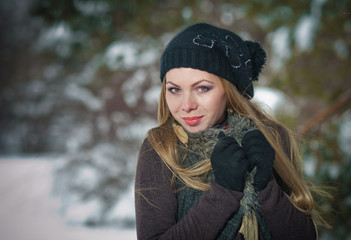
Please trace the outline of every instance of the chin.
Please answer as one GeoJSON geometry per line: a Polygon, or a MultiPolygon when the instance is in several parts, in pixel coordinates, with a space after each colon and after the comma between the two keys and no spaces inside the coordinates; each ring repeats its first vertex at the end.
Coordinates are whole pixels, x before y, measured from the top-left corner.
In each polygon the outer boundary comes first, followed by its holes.
{"type": "Polygon", "coordinates": [[[202,126],[190,126],[186,125],[188,126],[183,126],[187,131],[191,133],[196,133],[204,130],[208,127],[202,126]]]}

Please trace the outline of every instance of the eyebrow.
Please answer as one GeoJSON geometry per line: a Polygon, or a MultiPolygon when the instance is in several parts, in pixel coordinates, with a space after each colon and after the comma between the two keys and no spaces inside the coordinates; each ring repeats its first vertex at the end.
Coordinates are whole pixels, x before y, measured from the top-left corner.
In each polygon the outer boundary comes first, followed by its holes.
{"type": "MultiPolygon", "coordinates": [[[[210,83],[210,84],[214,84],[214,83],[210,81],[205,79],[202,79],[192,84],[191,87],[192,87],[199,84],[200,83],[204,81],[210,83]]],[[[166,84],[167,84],[169,83],[174,85],[178,87],[180,86],[176,84],[171,81],[167,81],[166,79],[166,84]]]]}

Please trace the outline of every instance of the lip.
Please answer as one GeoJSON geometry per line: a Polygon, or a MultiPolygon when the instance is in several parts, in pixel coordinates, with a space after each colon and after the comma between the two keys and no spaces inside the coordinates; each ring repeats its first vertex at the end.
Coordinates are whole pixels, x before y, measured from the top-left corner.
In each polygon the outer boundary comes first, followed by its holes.
{"type": "Polygon", "coordinates": [[[183,119],[187,124],[193,126],[191,125],[195,125],[204,117],[202,116],[197,116],[195,117],[184,117],[183,119]]]}

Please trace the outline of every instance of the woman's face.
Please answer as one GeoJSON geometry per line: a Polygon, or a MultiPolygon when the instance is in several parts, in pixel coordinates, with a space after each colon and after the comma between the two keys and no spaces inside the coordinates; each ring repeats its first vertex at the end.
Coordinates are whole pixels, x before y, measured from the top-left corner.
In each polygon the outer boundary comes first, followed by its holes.
{"type": "Polygon", "coordinates": [[[226,96],[223,86],[219,77],[208,72],[190,68],[174,68],[167,72],[166,77],[166,101],[170,111],[175,120],[180,124],[188,131],[193,133],[201,131],[218,123],[224,120],[224,115],[226,107],[226,96]]]}

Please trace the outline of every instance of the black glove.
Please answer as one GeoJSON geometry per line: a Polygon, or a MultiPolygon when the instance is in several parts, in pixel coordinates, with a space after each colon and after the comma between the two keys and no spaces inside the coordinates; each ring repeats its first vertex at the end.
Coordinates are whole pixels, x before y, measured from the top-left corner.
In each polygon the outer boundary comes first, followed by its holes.
{"type": "Polygon", "coordinates": [[[245,183],[245,178],[248,171],[249,163],[246,158],[244,150],[242,149],[233,137],[225,136],[223,132],[220,132],[218,138],[219,138],[217,143],[215,146],[211,156],[211,162],[216,182],[226,188],[233,190],[239,191],[243,191],[245,183]]]}
{"type": "Polygon", "coordinates": [[[250,166],[250,172],[256,165],[257,169],[256,174],[254,178],[254,185],[258,191],[262,191],[267,185],[271,178],[272,170],[275,157],[275,152],[263,134],[258,130],[252,130],[245,134],[242,141],[242,146],[246,153],[250,166]]]}

